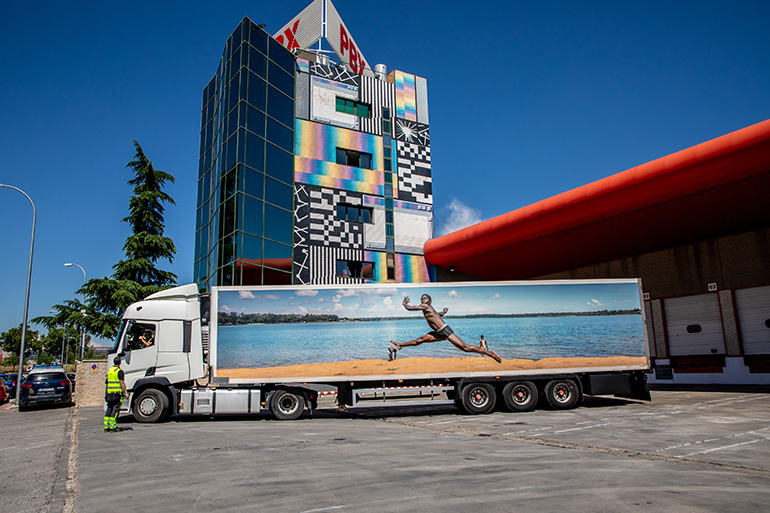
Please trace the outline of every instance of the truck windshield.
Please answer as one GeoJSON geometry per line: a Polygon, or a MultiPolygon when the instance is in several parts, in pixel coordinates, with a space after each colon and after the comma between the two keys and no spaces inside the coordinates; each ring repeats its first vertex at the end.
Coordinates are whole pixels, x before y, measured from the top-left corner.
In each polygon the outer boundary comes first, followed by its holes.
{"type": "Polygon", "coordinates": [[[117,353],[117,349],[121,340],[127,322],[124,318],[121,323],[113,346],[107,353],[110,354],[117,353]]]}

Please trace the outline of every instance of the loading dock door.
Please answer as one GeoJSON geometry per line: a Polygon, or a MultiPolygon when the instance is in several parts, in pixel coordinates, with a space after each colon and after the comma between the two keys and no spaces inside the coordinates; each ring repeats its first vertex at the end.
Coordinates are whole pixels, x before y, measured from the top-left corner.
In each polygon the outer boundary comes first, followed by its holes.
{"type": "Polygon", "coordinates": [[[743,344],[743,351],[745,355],[770,354],[770,286],[735,290],[735,300],[740,332],[743,344]]]}
{"type": "Polygon", "coordinates": [[[725,347],[719,303],[716,293],[698,295],[664,300],[663,304],[669,347],[670,356],[709,355],[725,355],[725,347]]]}

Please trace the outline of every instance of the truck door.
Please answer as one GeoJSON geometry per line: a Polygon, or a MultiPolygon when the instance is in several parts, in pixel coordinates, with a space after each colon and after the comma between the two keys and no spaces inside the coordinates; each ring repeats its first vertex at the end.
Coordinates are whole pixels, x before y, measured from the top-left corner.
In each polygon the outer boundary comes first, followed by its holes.
{"type": "Polygon", "coordinates": [[[166,377],[170,383],[186,382],[190,377],[189,351],[190,352],[189,342],[191,334],[191,323],[180,320],[164,320],[160,322],[158,342],[157,366],[154,375],[160,377],[166,377]]]}
{"type": "Polygon", "coordinates": [[[125,378],[128,389],[132,389],[136,381],[153,372],[156,366],[158,351],[157,344],[158,324],[152,322],[131,320],[127,325],[122,342],[122,349],[125,353],[125,363],[122,368],[125,374],[125,378]]]}

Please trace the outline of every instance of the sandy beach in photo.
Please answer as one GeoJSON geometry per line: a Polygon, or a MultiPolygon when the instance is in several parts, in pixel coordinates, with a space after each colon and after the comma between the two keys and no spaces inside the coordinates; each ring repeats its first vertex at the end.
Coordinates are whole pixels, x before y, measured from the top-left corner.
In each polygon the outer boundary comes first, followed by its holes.
{"type": "Polygon", "coordinates": [[[410,358],[399,358],[393,361],[371,359],[340,362],[293,365],[280,367],[217,369],[217,376],[233,379],[267,379],[284,378],[385,375],[432,374],[449,374],[454,373],[510,371],[544,369],[633,366],[644,366],[647,362],[645,357],[619,357],[575,358],[547,358],[539,360],[515,359],[504,359],[500,364],[489,358],[481,357],[433,358],[422,357],[410,358]]]}

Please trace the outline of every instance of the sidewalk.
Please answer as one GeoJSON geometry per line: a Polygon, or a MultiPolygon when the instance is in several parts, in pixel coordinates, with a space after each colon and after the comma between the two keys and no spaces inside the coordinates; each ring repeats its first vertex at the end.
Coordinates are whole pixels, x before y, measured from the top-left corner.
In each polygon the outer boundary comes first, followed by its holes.
{"type": "Polygon", "coordinates": [[[4,511],[11,513],[55,512],[64,511],[66,497],[66,484],[72,423],[76,415],[75,407],[51,407],[19,412],[13,402],[0,406],[0,423],[2,430],[0,434],[0,458],[4,463],[0,468],[0,494],[4,511]]]}

